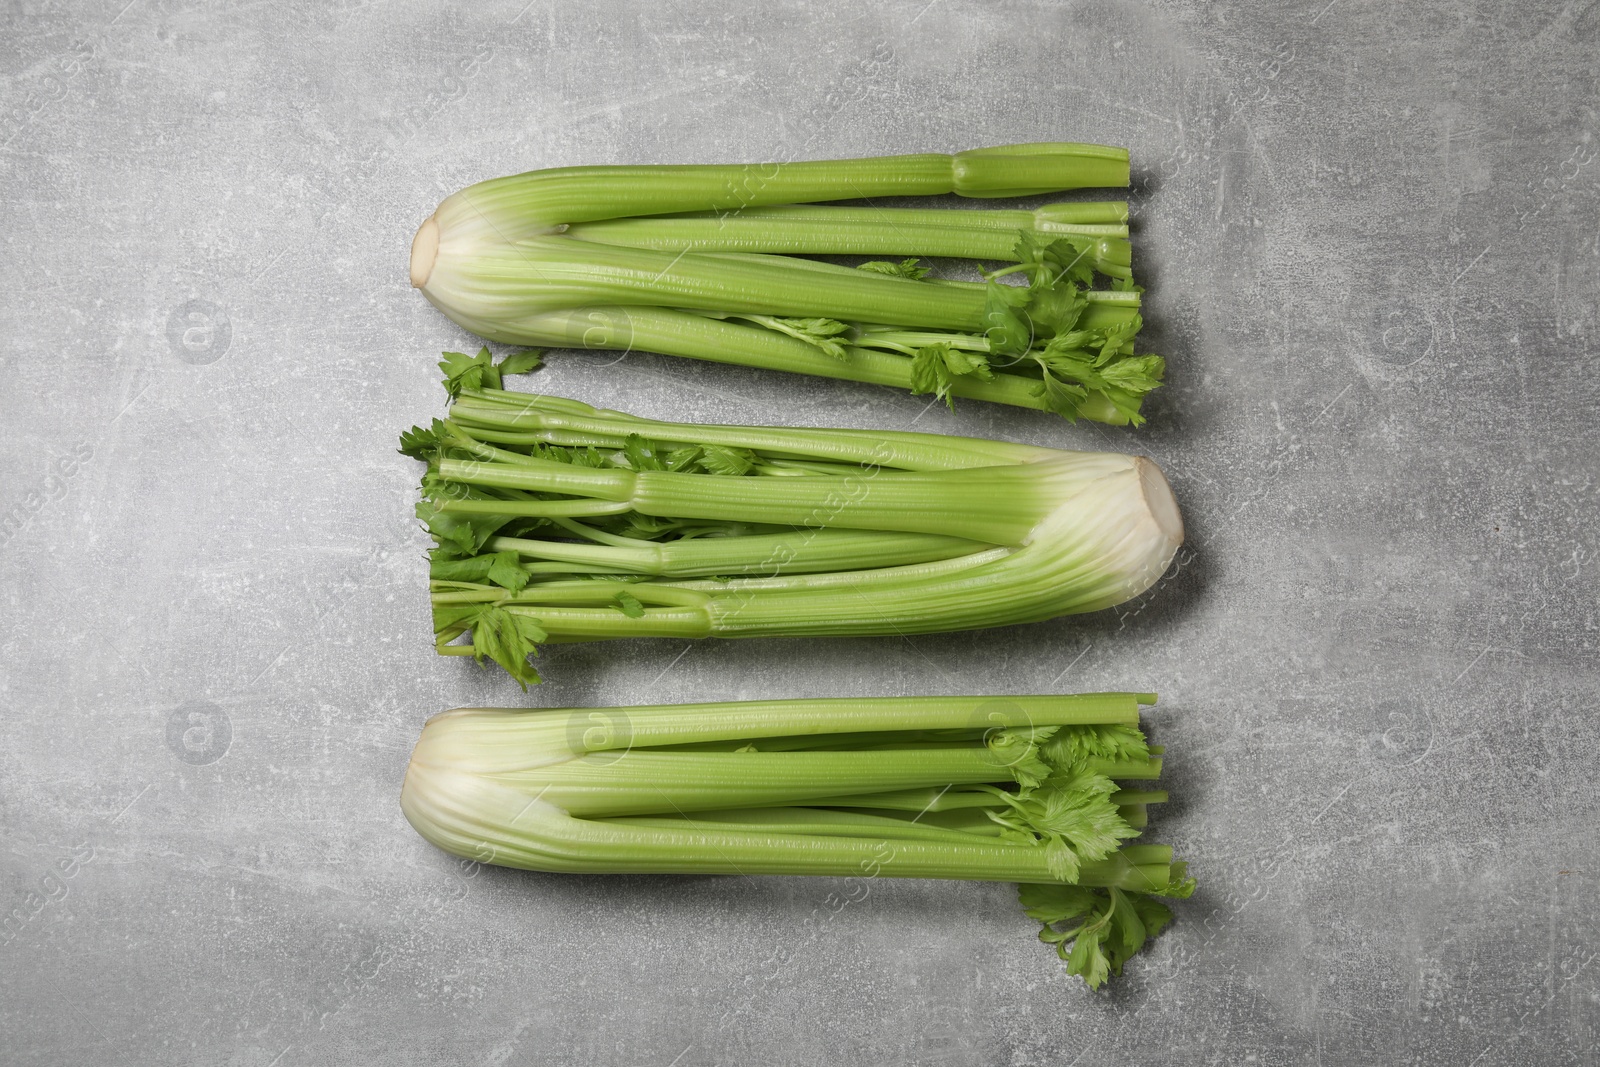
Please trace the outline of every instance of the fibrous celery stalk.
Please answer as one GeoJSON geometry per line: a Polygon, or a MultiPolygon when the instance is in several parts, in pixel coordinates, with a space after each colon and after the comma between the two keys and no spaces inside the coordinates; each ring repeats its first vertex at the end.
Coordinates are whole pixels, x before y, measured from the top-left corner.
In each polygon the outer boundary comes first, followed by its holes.
{"type": "Polygon", "coordinates": [[[1017,881],[1028,913],[1043,923],[1040,938],[1055,945],[1070,970],[1096,987],[1170,920],[1158,897],[1187,897],[1194,885],[1167,847],[1132,843],[1145,821],[1145,805],[1166,800],[1165,792],[1126,785],[1156,777],[1162,760],[1138,730],[1139,704],[1154,702],[1151,695],[1124,693],[1077,696],[862,698],[547,710],[459,709],[431,719],[414,751],[401,796],[405,815],[425,838],[449,852],[478,861],[541,871],[603,873],[796,874],[1017,881]]]}
{"type": "Polygon", "coordinates": [[[1095,145],[1051,143],[1004,146],[957,153],[761,165],[571,167],[537,171],[478,183],[448,197],[416,233],[410,261],[411,282],[457,323],[492,340],[516,344],[649,351],[893,385],[945,399],[968,396],[1114,423],[1139,423],[1142,398],[1159,384],[1165,368],[1159,356],[1134,354],[1141,295],[1132,280],[1125,202],[1060,203],[1031,210],[972,210],[818,206],[815,201],[952,193],[968,197],[1003,197],[1128,183],[1127,151],[1095,145]],[[916,260],[927,255],[1004,263],[977,282],[932,279],[916,260]],[[797,257],[820,254],[908,256],[849,267],[797,257]]]}
{"type": "Polygon", "coordinates": [[[401,450],[429,463],[418,511],[437,543],[430,572],[439,652],[493,659],[525,685],[540,678],[527,661],[538,644],[615,638],[894,635],[972,629],[1041,620],[1108,607],[1145,592],[1164,572],[1182,539],[1182,521],[1165,477],[1149,459],[919,433],[679,424],[647,420],[560,397],[463,387],[447,419],[403,435],[401,450]]]}

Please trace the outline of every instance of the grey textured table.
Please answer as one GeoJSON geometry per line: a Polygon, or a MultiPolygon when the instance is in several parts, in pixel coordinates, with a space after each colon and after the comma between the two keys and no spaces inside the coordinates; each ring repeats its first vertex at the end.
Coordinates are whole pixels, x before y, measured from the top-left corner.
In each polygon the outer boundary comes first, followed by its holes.
{"type": "Polygon", "coordinates": [[[752,11],[739,4],[285,4],[238,9],[117,0],[107,5],[9,5],[0,39],[0,322],[4,338],[0,504],[0,905],[0,1061],[8,1064],[275,1064],[1152,1063],[1595,1063],[1600,1035],[1597,642],[1596,292],[1600,221],[1596,5],[1301,4],[802,3],[752,11]],[[1130,146],[1151,343],[1172,365],[1146,431],[1122,432],[969,402],[954,415],[890,391],[648,356],[558,358],[542,379],[548,390],[660,417],[928,429],[1151,454],[1165,467],[1186,509],[1191,541],[1161,589],[1123,611],[989,633],[896,640],[617,643],[547,651],[548,683],[524,697],[505,677],[430,652],[412,463],[393,452],[397,430],[441,412],[434,353],[473,343],[407,287],[405,252],[414,227],[447,192],[484,177],[556,164],[818,158],[1071,138],[1130,146]],[[427,715],[461,703],[574,705],[811,694],[1070,691],[1154,687],[1174,798],[1155,823],[1203,882],[1168,934],[1100,996],[1064,978],[1003,885],[785,879],[562,878],[460,866],[409,830],[396,803],[409,746],[427,715]]]}

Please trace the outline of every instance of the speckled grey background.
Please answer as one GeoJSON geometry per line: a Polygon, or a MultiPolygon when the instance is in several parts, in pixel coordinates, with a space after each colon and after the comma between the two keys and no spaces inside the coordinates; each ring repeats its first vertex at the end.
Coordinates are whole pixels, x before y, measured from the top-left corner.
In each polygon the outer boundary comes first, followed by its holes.
{"type": "Polygon", "coordinates": [[[1570,3],[1156,5],[1010,2],[550,4],[294,3],[242,7],[118,0],[108,4],[8,4],[0,33],[0,605],[0,1060],[7,1064],[795,1064],[1594,1063],[1600,1038],[1600,894],[1596,422],[1600,6],[1570,3]],[[1120,612],[1003,631],[897,640],[569,646],[546,653],[547,684],[524,697],[505,677],[430,652],[420,537],[409,518],[415,466],[392,451],[397,430],[441,411],[433,354],[472,343],[407,287],[404,256],[413,228],[447,192],[490,175],[559,164],[817,158],[1071,138],[1130,145],[1150,339],[1172,365],[1145,432],[1113,431],[968,403],[955,415],[889,391],[646,356],[558,358],[544,388],[656,416],[940,430],[1150,453],[1165,466],[1187,511],[1191,542],[1158,593],[1120,612]],[[570,705],[810,694],[1067,691],[1152,686],[1176,800],[1157,820],[1203,881],[1174,928],[1107,994],[1066,981],[1003,885],[779,879],[561,878],[459,866],[412,833],[396,806],[407,751],[426,715],[459,703],[570,705]]]}

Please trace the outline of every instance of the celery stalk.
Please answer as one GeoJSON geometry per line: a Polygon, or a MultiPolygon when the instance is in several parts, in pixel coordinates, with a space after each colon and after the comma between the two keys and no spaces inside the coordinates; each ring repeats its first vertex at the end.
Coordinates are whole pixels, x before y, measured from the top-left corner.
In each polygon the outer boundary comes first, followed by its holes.
{"type": "Polygon", "coordinates": [[[465,636],[478,660],[493,659],[524,685],[539,679],[527,659],[539,644],[632,637],[725,637],[912,634],[1008,625],[1108,607],[1146,591],[1165,571],[1182,539],[1182,522],[1170,489],[1156,466],[1143,457],[1066,451],[939,435],[663,423],[591,408],[562,398],[463,388],[449,419],[404,435],[403,450],[429,463],[419,510],[437,544],[429,572],[439,652],[467,655],[451,642],[465,636]]]}
{"type": "Polygon", "coordinates": [[[430,719],[413,753],[400,800],[406,816],[423,836],[444,850],[482,862],[551,872],[840,875],[1018,881],[1031,914],[1046,924],[1040,938],[1065,945],[1040,908],[1101,909],[1104,932],[1081,931],[1067,968],[1097,986],[1171,916],[1155,897],[1187,897],[1194,883],[1165,846],[1131,843],[1140,831],[1123,816],[1129,802],[1158,798],[1120,788],[1094,765],[1138,767],[1150,758],[1137,724],[1142,693],[1076,696],[855,698],[591,709],[459,709],[430,719]],[[987,805],[939,805],[946,795],[986,798],[987,805]],[[914,814],[905,802],[921,795],[927,800],[914,814]]]}
{"type": "Polygon", "coordinates": [[[1134,354],[1141,291],[1133,283],[1125,202],[1061,203],[1024,211],[819,206],[814,201],[954,193],[969,197],[999,197],[1103,185],[1127,185],[1127,153],[1120,149],[1066,143],[1005,146],[959,153],[763,165],[558,168],[485,181],[449,196],[418,231],[412,246],[410,280],[444,313],[469,330],[504,343],[658,352],[902,387],[947,401],[966,396],[1116,424],[1140,424],[1142,398],[1160,384],[1165,365],[1158,356],[1134,354]],[[1010,264],[976,284],[927,279],[920,256],[951,256],[1010,264]],[[902,263],[870,262],[853,269],[796,258],[797,254],[908,255],[902,263]],[[886,325],[925,339],[916,349],[874,334],[886,325]],[[1001,280],[1025,272],[1026,287],[1001,280]]]}

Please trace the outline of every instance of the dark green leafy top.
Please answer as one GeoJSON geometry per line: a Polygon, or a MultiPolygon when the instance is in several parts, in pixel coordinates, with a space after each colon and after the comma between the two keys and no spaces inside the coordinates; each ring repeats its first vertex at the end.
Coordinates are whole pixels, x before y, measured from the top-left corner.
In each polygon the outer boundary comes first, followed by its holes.
{"type": "Polygon", "coordinates": [[[1118,786],[1108,776],[1089,770],[1088,761],[1142,762],[1151,756],[1144,734],[1132,725],[1094,725],[1005,731],[990,741],[990,749],[1014,757],[1018,791],[1005,794],[1009,809],[988,815],[1003,827],[1002,839],[1045,846],[1052,873],[1063,880],[1063,884],[1028,884],[1018,887],[1025,913],[1041,923],[1040,940],[1055,946],[1070,974],[1081,976],[1092,989],[1101,985],[1171,921],[1171,912],[1157,897],[1187,898],[1195,885],[1178,864],[1169,883],[1140,892],[1116,888],[1105,889],[1071,884],[1083,863],[1103,859],[1139,833],[1126,823],[1113,799],[1118,786]]]}
{"type": "Polygon", "coordinates": [[[483,347],[475,357],[458,352],[444,352],[439,367],[444,374],[444,385],[451,398],[459,397],[462,391],[488,388],[503,389],[503,375],[529,373],[542,366],[542,353],[536,349],[529,349],[511,355],[496,364],[488,347],[483,347]]]}
{"type": "Polygon", "coordinates": [[[1125,962],[1169,924],[1173,913],[1158,897],[1186,898],[1193,893],[1194,880],[1184,877],[1148,894],[1115,888],[1101,889],[1068,884],[1020,884],[1019,897],[1026,914],[1042,923],[1039,940],[1055,946],[1069,974],[1082,977],[1092,990],[1098,988],[1112,975],[1120,975],[1125,962]]]}

